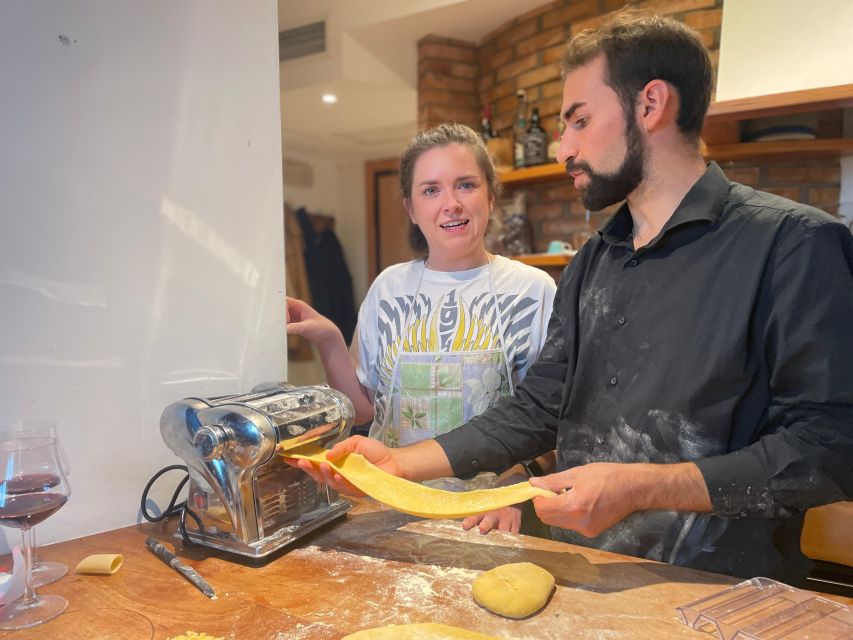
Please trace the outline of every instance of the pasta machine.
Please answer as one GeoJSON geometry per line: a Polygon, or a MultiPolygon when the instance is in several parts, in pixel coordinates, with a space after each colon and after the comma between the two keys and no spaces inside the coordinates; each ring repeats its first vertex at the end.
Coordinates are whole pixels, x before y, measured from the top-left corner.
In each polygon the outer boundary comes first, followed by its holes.
{"type": "Polygon", "coordinates": [[[346,513],[351,505],[326,486],[316,483],[305,473],[286,464],[276,452],[309,443],[329,445],[346,435],[354,418],[353,405],[345,395],[326,386],[295,387],[286,383],[267,383],[255,387],[249,394],[202,398],[187,398],[169,405],[161,415],[160,430],[166,445],[187,463],[189,474],[185,530],[192,542],[255,558],[261,558],[346,513]]]}

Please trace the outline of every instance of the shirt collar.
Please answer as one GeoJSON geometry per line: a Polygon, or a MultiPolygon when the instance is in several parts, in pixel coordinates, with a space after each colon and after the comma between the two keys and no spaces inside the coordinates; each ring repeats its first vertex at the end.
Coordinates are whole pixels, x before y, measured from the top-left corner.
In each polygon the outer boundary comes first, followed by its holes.
{"type": "MultiPolygon", "coordinates": [[[[731,184],[716,162],[711,161],[708,165],[705,172],[687,193],[658,235],[648,246],[655,244],[658,239],[672,229],[687,223],[704,221],[710,223],[716,222],[721,216],[731,184]]],[[[633,221],[626,201],[598,232],[604,241],[614,245],[630,242],[633,231],[633,221]]]]}

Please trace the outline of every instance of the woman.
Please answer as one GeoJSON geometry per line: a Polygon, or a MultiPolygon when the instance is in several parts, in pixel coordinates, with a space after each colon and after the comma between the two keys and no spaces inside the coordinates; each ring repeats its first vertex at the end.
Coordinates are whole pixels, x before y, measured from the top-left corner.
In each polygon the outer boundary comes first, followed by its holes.
{"type": "Polygon", "coordinates": [[[370,435],[393,447],[409,444],[455,428],[514,390],[543,345],[556,287],[554,281],[541,270],[486,252],[484,237],[500,186],[492,161],[479,136],[465,125],[445,124],[416,135],[402,155],[399,173],[404,206],[412,223],[410,239],[419,259],[387,268],[375,279],[359,312],[358,326],[349,353],[340,332],[332,323],[298,300],[288,298],[288,333],[302,335],[316,344],[330,385],[349,396],[356,411],[356,425],[371,421],[370,435]]]}

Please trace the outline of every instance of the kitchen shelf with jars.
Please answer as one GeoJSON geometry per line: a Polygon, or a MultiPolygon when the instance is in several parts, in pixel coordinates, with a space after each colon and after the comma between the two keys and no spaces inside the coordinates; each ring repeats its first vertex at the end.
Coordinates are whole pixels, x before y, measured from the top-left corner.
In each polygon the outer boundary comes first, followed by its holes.
{"type": "MultiPolygon", "coordinates": [[[[823,111],[853,107],[853,84],[795,91],[748,98],[715,102],[710,106],[705,122],[702,138],[705,145],[704,155],[707,159],[722,162],[764,160],[779,160],[844,156],[853,154],[853,138],[822,138],[754,141],[742,142],[741,124],[749,120],[795,114],[815,113],[823,111]]],[[[567,179],[563,165],[553,162],[499,173],[500,180],[506,186],[518,186],[567,179]]]]}

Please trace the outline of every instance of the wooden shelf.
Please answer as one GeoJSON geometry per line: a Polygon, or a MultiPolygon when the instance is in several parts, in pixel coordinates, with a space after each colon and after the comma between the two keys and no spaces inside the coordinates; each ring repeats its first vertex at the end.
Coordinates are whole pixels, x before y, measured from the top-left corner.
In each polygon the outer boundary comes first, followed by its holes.
{"type": "Polygon", "coordinates": [[[557,163],[550,163],[541,165],[503,172],[499,172],[499,178],[502,184],[506,185],[529,184],[554,181],[564,178],[568,181],[568,177],[564,165],[557,163]]]}
{"type": "MultiPolygon", "coordinates": [[[[720,162],[742,162],[756,160],[781,160],[826,157],[838,157],[853,155],[853,138],[834,138],[828,139],[793,140],[708,145],[705,159],[720,162]]],[[[517,186],[564,180],[572,184],[562,164],[553,163],[501,173],[498,178],[506,186],[517,186]]]]}
{"type": "Polygon", "coordinates": [[[709,153],[710,159],[733,160],[747,160],[757,158],[835,156],[851,154],[847,139],[821,139],[806,141],[776,141],[772,143],[741,143],[741,122],[752,119],[801,113],[814,113],[834,109],[853,107],[853,83],[824,88],[803,90],[716,102],[710,105],[703,127],[702,138],[710,150],[714,149],[719,156],[709,153]],[[735,157],[721,157],[725,153],[735,157]],[[744,145],[742,149],[732,145],[744,145]]]}
{"type": "Polygon", "coordinates": [[[514,256],[511,258],[532,266],[539,267],[564,267],[570,263],[574,254],[557,254],[540,253],[536,254],[529,254],[514,256]]]}
{"type": "MultiPolygon", "coordinates": [[[[739,122],[760,117],[816,112],[833,109],[853,108],[853,83],[826,88],[802,90],[741,99],[716,102],[710,105],[703,131],[703,139],[707,144],[706,159],[722,162],[738,162],[775,159],[781,160],[820,157],[839,157],[853,154],[853,138],[843,138],[755,142],[737,142],[740,136],[739,122]]],[[[499,178],[504,185],[511,186],[525,185],[563,180],[570,182],[563,165],[556,163],[542,165],[499,173],[499,178]]]]}
{"type": "Polygon", "coordinates": [[[739,121],[764,117],[813,112],[853,107],[853,83],[837,86],[780,93],[754,97],[715,102],[710,105],[706,118],[706,123],[739,121]]]}
{"type": "Polygon", "coordinates": [[[853,138],[849,139],[822,139],[777,141],[725,144],[709,146],[705,155],[706,159],[719,162],[748,161],[763,159],[783,160],[788,159],[797,159],[809,157],[839,157],[853,154],[853,138]]]}

